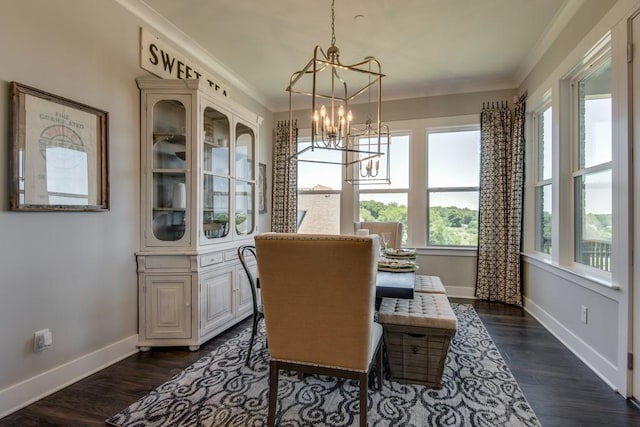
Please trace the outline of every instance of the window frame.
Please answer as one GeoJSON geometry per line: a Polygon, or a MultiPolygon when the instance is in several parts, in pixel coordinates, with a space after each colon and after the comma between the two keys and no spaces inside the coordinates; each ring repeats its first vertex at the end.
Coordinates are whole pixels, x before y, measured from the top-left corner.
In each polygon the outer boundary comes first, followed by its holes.
{"type": "MultiPolygon", "coordinates": [[[[411,181],[411,167],[409,164],[409,187],[398,187],[380,188],[379,186],[384,184],[379,184],[375,186],[370,186],[366,184],[354,184],[355,221],[360,221],[359,213],[360,209],[360,199],[362,194],[406,194],[407,204],[407,225],[409,222],[409,205],[411,181]]],[[[412,141],[411,132],[399,130],[397,131],[390,131],[388,149],[390,152],[392,147],[394,138],[407,137],[408,151],[408,157],[407,161],[410,162],[412,151],[412,141]]],[[[407,243],[410,229],[409,225],[403,229],[403,234],[407,233],[407,242],[403,238],[403,243],[407,243]]],[[[391,170],[391,179],[393,173],[391,170]]]]}
{"type": "MultiPolygon", "coordinates": [[[[340,169],[341,173],[340,179],[341,187],[340,189],[326,189],[321,190],[301,189],[299,185],[300,179],[300,163],[309,163],[307,162],[300,162],[298,165],[298,174],[296,182],[297,202],[299,207],[300,196],[310,195],[313,196],[326,196],[339,195],[340,203],[338,210],[342,219],[342,214],[344,207],[344,199],[343,195],[345,182],[344,183],[345,175],[344,167],[328,164],[327,165],[336,169],[340,169]]],[[[298,131],[298,144],[303,143],[311,143],[311,129],[303,129],[298,131]]],[[[300,217],[300,208],[297,207],[297,220],[296,229],[299,233],[299,228],[302,224],[308,211],[304,211],[300,217]]],[[[341,219],[338,222],[338,227],[341,233],[343,233],[342,223],[341,219]]]]}
{"type": "MultiPolygon", "coordinates": [[[[479,120],[477,124],[456,125],[440,127],[430,127],[425,130],[425,158],[424,156],[426,174],[424,183],[424,187],[426,195],[426,210],[425,215],[426,223],[426,231],[425,240],[427,248],[442,249],[454,248],[455,249],[477,249],[477,243],[475,245],[430,245],[430,231],[429,227],[430,221],[430,207],[429,202],[431,193],[477,192],[478,196],[478,210],[479,208],[480,174],[478,176],[478,186],[474,187],[429,187],[428,173],[429,155],[429,135],[439,133],[467,132],[468,131],[481,131],[481,126],[479,120]]],[[[478,150],[481,150],[481,133],[478,142],[478,150]]]]}
{"type": "MultiPolygon", "coordinates": [[[[428,247],[426,243],[426,168],[424,162],[426,158],[426,143],[427,129],[442,129],[466,126],[474,126],[480,129],[480,113],[463,115],[402,120],[387,122],[392,135],[404,134],[409,136],[409,179],[407,215],[407,227],[410,232],[403,246],[421,249],[420,254],[456,256],[477,256],[477,246],[456,246],[428,247]]],[[[346,182],[346,167],[342,166],[342,183],[341,190],[333,190],[340,194],[341,206],[340,233],[352,235],[354,224],[359,218],[359,198],[357,194],[358,189],[356,185],[346,182]]],[[[306,138],[310,137],[311,130],[302,128],[299,132],[299,142],[303,142],[306,138]]],[[[376,193],[398,193],[399,189],[379,189],[370,191],[376,193]]]]}
{"type": "Polygon", "coordinates": [[[579,233],[578,227],[582,225],[582,218],[577,217],[583,213],[577,211],[578,202],[575,187],[578,178],[584,178],[590,175],[610,171],[612,176],[611,190],[612,196],[611,216],[613,221],[614,211],[614,167],[614,124],[615,116],[613,112],[614,99],[613,76],[613,54],[610,42],[607,42],[597,48],[589,59],[579,66],[570,76],[568,80],[570,103],[570,110],[571,172],[569,176],[570,182],[566,184],[570,188],[571,200],[571,211],[570,220],[572,225],[569,239],[571,243],[569,258],[571,267],[584,274],[594,276],[609,283],[611,282],[611,265],[614,256],[613,251],[615,236],[613,232],[610,245],[611,250],[609,271],[597,268],[577,261],[577,241],[579,233]],[[612,104],[612,126],[611,133],[612,152],[610,161],[585,167],[580,167],[580,132],[579,83],[597,71],[603,63],[611,60],[612,84],[611,92],[612,104]]]}
{"type": "MultiPolygon", "coordinates": [[[[525,199],[525,215],[524,255],[526,260],[555,274],[564,275],[575,284],[612,298],[623,283],[628,283],[628,275],[632,242],[626,224],[630,223],[632,216],[628,208],[633,200],[627,183],[632,180],[630,168],[631,139],[627,137],[630,131],[628,118],[630,113],[628,86],[619,82],[626,82],[628,77],[626,45],[618,44],[610,31],[606,33],[589,47],[584,46],[582,53],[573,55],[571,63],[567,62],[565,69],[556,71],[556,76],[543,83],[527,100],[527,188],[525,199]],[[578,126],[575,118],[578,113],[574,99],[574,90],[571,83],[585,76],[589,69],[601,58],[610,55],[613,84],[611,88],[612,154],[610,166],[612,177],[612,220],[610,272],[575,262],[575,207],[574,168],[579,164],[576,143],[578,126]],[[533,191],[536,168],[534,153],[532,118],[530,111],[536,111],[549,97],[552,101],[553,113],[552,135],[553,157],[552,233],[553,251],[549,258],[534,249],[535,236],[533,212],[535,195],[533,191]]],[[[589,172],[609,169],[609,165],[595,165],[589,172]]]]}
{"type": "Polygon", "coordinates": [[[551,258],[554,246],[553,231],[553,220],[554,210],[553,195],[555,191],[553,167],[554,157],[553,118],[554,117],[552,101],[550,96],[546,96],[540,106],[533,111],[531,115],[531,132],[533,144],[533,150],[534,164],[532,168],[534,210],[535,214],[533,224],[533,243],[532,247],[534,251],[544,258],[551,258]],[[552,222],[551,251],[548,253],[540,250],[539,243],[543,246],[541,240],[543,237],[539,227],[543,227],[543,223],[538,221],[542,212],[539,204],[538,191],[543,192],[548,185],[551,189],[551,206],[552,222]],[[541,149],[544,145],[544,133],[540,125],[540,120],[549,109],[552,118],[549,124],[551,128],[551,142],[550,146],[552,163],[550,176],[544,179],[544,173],[541,174],[541,164],[544,165],[543,151],[541,149]]]}

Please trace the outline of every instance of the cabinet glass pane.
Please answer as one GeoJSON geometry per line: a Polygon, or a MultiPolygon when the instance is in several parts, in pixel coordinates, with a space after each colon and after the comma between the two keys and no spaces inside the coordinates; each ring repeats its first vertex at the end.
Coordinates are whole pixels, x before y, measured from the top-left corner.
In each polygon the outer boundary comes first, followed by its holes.
{"type": "Polygon", "coordinates": [[[203,114],[203,133],[204,137],[203,152],[203,171],[227,175],[229,174],[229,147],[230,129],[229,120],[226,115],[217,111],[210,107],[206,107],[203,114]]]}
{"type": "Polygon", "coordinates": [[[236,184],[235,200],[236,204],[235,221],[236,233],[240,235],[244,235],[252,233],[254,230],[253,217],[254,219],[254,197],[255,185],[252,183],[237,181],[236,184]]]}
{"type": "Polygon", "coordinates": [[[210,239],[221,238],[227,236],[229,232],[229,202],[230,180],[227,178],[204,174],[203,199],[203,232],[205,236],[210,239]]]}
{"type": "Polygon", "coordinates": [[[186,219],[186,207],[188,190],[186,186],[186,157],[188,152],[185,135],[185,125],[186,117],[185,106],[178,100],[161,100],[153,106],[153,142],[152,171],[153,175],[152,204],[152,227],[154,235],[157,239],[164,241],[174,241],[179,240],[185,235],[186,219]]]}
{"type": "Polygon", "coordinates": [[[153,177],[153,232],[155,237],[160,240],[167,241],[173,241],[181,239],[185,232],[185,227],[186,219],[185,215],[186,197],[186,186],[184,180],[184,174],[158,173],[154,172],[153,177]]]}
{"type": "Polygon", "coordinates": [[[252,129],[241,123],[236,124],[236,137],[235,160],[236,165],[235,176],[239,178],[252,181],[254,179],[254,133],[252,129]]]}

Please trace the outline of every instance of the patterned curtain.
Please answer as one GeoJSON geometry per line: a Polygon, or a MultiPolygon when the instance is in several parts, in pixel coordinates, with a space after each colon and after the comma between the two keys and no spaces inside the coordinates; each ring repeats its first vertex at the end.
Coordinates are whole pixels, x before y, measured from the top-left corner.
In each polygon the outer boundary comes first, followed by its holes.
{"type": "Polygon", "coordinates": [[[297,226],[297,162],[290,157],[296,152],[298,135],[297,122],[282,121],[277,123],[273,153],[272,211],[271,230],[275,232],[296,232],[297,226]]]}
{"type": "Polygon", "coordinates": [[[525,94],[516,103],[513,120],[510,110],[505,103],[499,104],[483,105],[481,116],[481,160],[477,271],[476,296],[484,300],[497,301],[522,306],[520,248],[521,250],[524,170],[524,146],[525,94]]]}

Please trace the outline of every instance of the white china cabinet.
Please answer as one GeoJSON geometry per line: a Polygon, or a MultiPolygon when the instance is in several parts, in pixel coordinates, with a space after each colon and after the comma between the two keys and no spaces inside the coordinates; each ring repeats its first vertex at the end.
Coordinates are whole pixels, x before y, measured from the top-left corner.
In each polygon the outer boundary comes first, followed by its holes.
{"type": "Polygon", "coordinates": [[[251,314],[252,306],[250,289],[236,253],[238,246],[253,242],[257,220],[257,146],[260,117],[210,90],[200,80],[137,79],[141,97],[141,221],[140,250],[137,254],[139,305],[139,347],[146,351],[151,346],[187,346],[194,351],[204,342],[251,314]]]}

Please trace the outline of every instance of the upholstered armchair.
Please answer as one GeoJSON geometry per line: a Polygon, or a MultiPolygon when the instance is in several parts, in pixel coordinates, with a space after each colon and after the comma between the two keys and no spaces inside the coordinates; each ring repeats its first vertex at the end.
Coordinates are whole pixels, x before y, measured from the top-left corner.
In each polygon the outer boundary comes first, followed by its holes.
{"type": "Polygon", "coordinates": [[[255,240],[270,357],[268,426],[274,426],[276,416],[279,369],[311,373],[360,380],[360,426],[366,426],[367,411],[368,374],[377,360],[378,386],[382,388],[382,327],[373,321],[377,262],[380,241],[376,236],[314,235],[278,233],[256,235],[255,240]]]}
{"type": "Polygon", "coordinates": [[[398,249],[400,249],[402,244],[402,223],[398,222],[354,222],[354,232],[360,229],[368,229],[370,234],[381,235],[382,232],[390,232],[390,238],[388,247],[398,249]]]}

